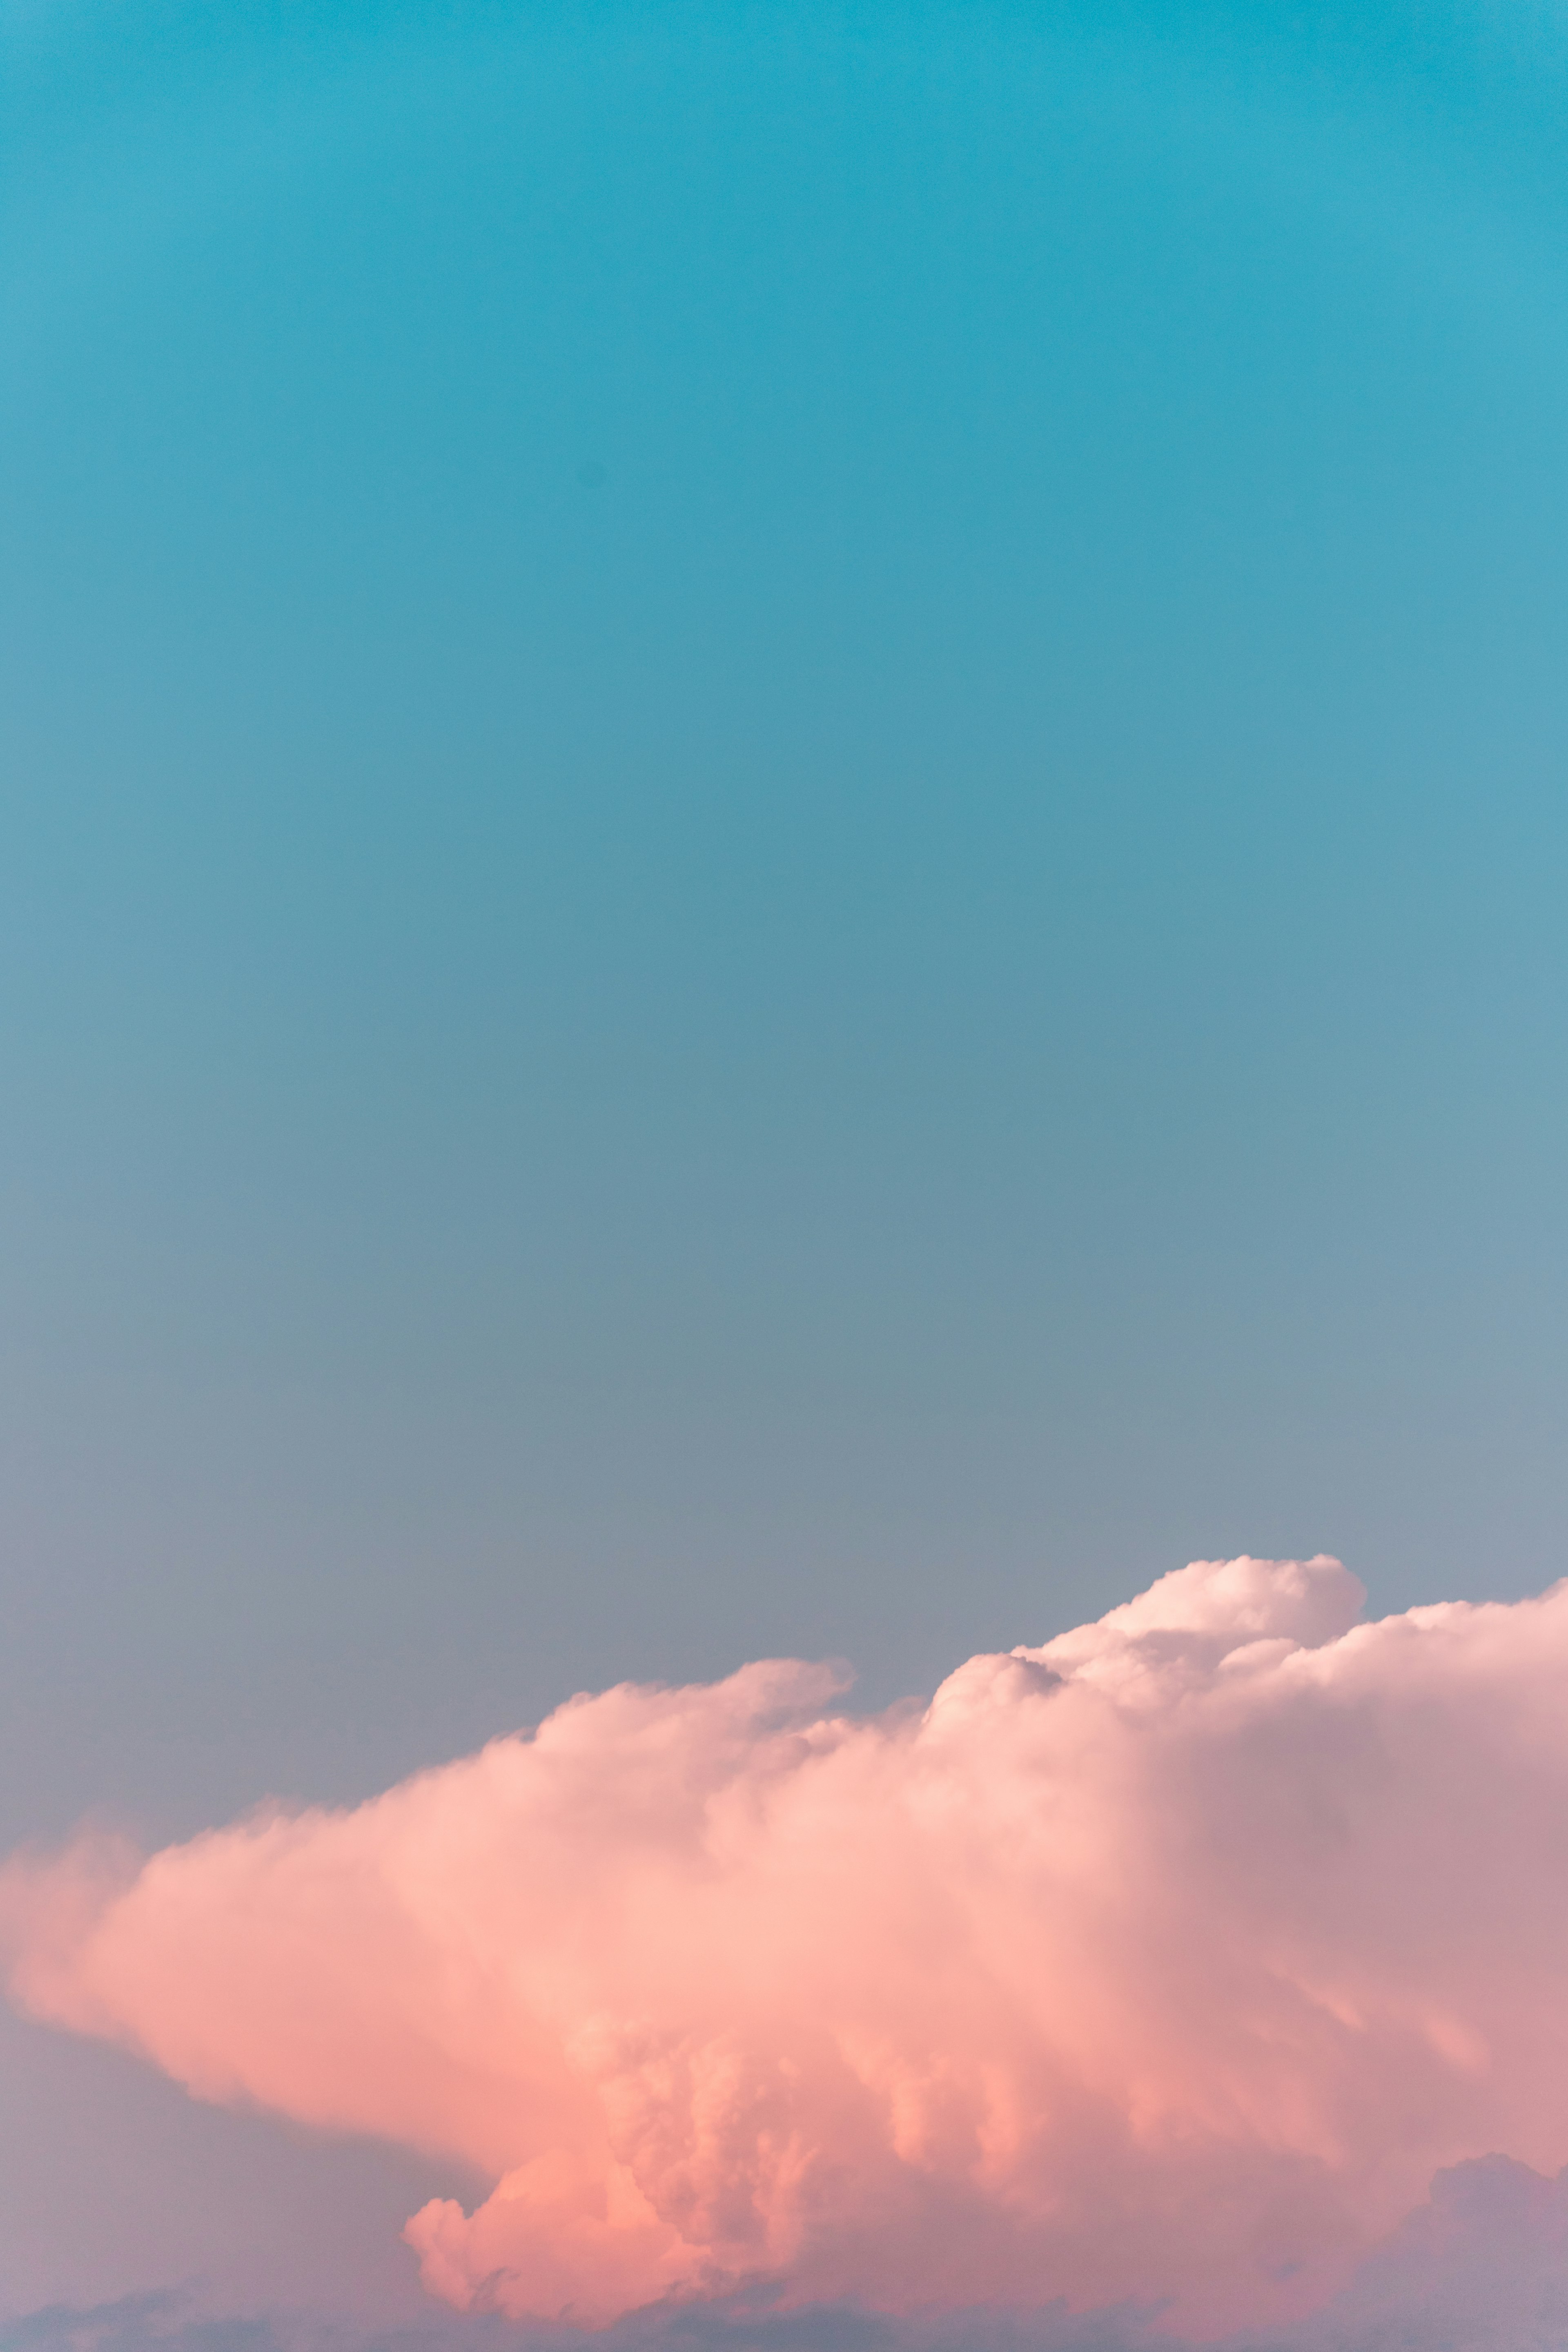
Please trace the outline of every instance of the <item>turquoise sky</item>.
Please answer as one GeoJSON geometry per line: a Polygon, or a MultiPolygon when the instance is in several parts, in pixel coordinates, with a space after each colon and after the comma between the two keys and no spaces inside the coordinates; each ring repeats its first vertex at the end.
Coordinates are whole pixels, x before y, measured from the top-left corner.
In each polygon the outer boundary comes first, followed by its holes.
{"type": "MultiPolygon", "coordinates": [[[[1043,1639],[1194,1555],[1339,1551],[1384,1604],[1535,1590],[1567,1567],[1564,1004],[1568,1004],[1568,17],[1536,5],[600,5],[0,0],[0,1824],[6,1844],[103,1809],[147,1836],[189,1831],[268,1793],[347,1799],[618,1676],[705,1676],[760,1653],[847,1654],[872,1701],[926,1687],[968,1651],[1043,1639]]],[[[258,2263],[321,2154],[183,2107],[100,2053],[57,2052],[7,2026],[0,2217],[0,2308],[258,2263]],[[142,2235],[114,2220],[113,2136],[146,2150],[142,2235]]]]}

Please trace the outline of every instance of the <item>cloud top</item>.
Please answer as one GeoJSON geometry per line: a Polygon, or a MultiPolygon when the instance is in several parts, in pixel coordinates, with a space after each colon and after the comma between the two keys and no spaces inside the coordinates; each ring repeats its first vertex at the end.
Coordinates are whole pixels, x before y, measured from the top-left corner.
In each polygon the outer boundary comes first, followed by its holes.
{"type": "Polygon", "coordinates": [[[832,1669],[768,1661],[708,1687],[611,1689],[347,1812],[266,1813],[142,1860],[94,1844],[6,1868],[0,1888],[14,1998],[37,2017],[131,2044],[203,2099],[255,2102],[308,2123],[460,2155],[497,2184],[474,2213],[438,2200],[406,2228],[429,2289],[458,2306],[602,2325],[637,2306],[768,2281],[787,2304],[854,2298],[890,2312],[987,2305],[1155,2303],[1189,2332],[1283,2323],[1330,2296],[1443,2168],[1496,2150],[1550,2173],[1567,2160],[1568,1586],[1515,1606],[1447,1604],[1364,1624],[1357,1580],[1326,1559],[1194,1563],[1100,1621],[1042,1646],[970,1659],[923,1708],[851,1718],[832,1669]]]}

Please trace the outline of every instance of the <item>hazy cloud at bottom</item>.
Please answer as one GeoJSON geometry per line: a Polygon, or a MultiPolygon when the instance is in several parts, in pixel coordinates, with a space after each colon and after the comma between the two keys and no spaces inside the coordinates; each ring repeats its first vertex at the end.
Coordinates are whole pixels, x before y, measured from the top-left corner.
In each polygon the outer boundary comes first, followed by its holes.
{"type": "MultiPolygon", "coordinates": [[[[1367,2261],[1329,2308],[1287,2329],[1230,2336],[1222,2352],[1558,2352],[1568,2333],[1568,2186],[1502,2158],[1475,2160],[1438,2177],[1430,2198],[1367,2261]]],[[[777,2313],[733,2300],[637,2314],[611,2329],[606,2341],[626,2352],[1184,2352],[1183,2340],[1161,2329],[1156,2316],[1121,2308],[1083,2315],[980,2307],[921,2321],[892,2319],[842,2305],[777,2313]]],[[[91,2310],[56,2307],[0,2326],[0,2352],[563,2352],[574,2336],[559,2326],[519,2326],[489,2316],[434,2321],[426,2331],[373,2334],[311,2314],[225,2315],[204,2309],[190,2295],[139,2296],[91,2310]]]]}
{"type": "Polygon", "coordinates": [[[687,1690],[618,1687],[347,1813],[266,1814],[142,1861],[100,1843],[10,1866],[0,1887],[17,2000],[37,2017],[134,2045],[196,2094],[464,2157],[497,2183],[475,2212],[437,2200],[407,2225],[428,2288],[468,2313],[782,2346],[840,2327],[970,2344],[995,2329],[1034,2345],[1136,2344],[1151,2326],[1212,2340],[1250,2328],[1280,2342],[1461,2344],[1465,2299],[1517,2309],[1478,2322],[1487,2344],[1528,2343],[1560,2275],[1563,2193],[1547,2179],[1568,2158],[1568,2059],[1560,2006],[1568,1892],[1556,1867],[1568,1806],[1568,1586],[1519,1605],[1443,1604],[1366,1625],[1356,1580],[1326,1559],[1194,1563],[1095,1623],[1039,1647],[969,1660],[928,1705],[867,1719],[835,1711],[835,1671],[775,1661],[687,1690]]]}

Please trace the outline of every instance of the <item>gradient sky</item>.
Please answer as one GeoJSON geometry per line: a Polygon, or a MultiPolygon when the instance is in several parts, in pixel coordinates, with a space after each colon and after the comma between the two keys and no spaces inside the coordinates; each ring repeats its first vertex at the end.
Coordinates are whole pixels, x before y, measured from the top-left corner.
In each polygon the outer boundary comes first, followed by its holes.
{"type": "MultiPolygon", "coordinates": [[[[62,1834],[85,1811],[181,1836],[269,1794],[349,1800],[618,1677],[708,1677],[763,1654],[847,1654],[870,1702],[926,1689],[971,1650],[1045,1640],[1195,1555],[1340,1553],[1383,1607],[1535,1591],[1564,1568],[1568,614],[1568,18],[1537,5],[270,5],[0,0],[0,1844],[62,1834]]],[[[310,2216],[332,2195],[372,2248],[409,2207],[411,2166],[191,2108],[120,2060],[8,2022],[0,2032],[0,2310],[211,2274],[259,2277],[285,2242],[323,2295],[342,2240],[310,2270],[310,2216]]]]}

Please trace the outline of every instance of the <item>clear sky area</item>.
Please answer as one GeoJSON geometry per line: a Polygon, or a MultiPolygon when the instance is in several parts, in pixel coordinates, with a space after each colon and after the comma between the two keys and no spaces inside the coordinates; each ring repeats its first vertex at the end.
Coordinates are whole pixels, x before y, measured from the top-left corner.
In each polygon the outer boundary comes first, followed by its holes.
{"type": "MultiPolygon", "coordinates": [[[[970,1654],[1051,1643],[1193,1559],[1341,1558],[1384,1613],[1540,1593],[1568,1566],[1568,16],[1536,0],[1063,0],[1063,5],[582,0],[0,0],[0,1852],[96,1822],[157,1846],[276,1800],[346,1805],[617,1682],[705,1683],[761,1657],[848,1660],[858,1709],[928,1694],[970,1654]]],[[[0,2317],[205,2281],[224,2309],[281,2301],[410,2322],[426,2307],[397,2231],[426,2198],[481,2199],[480,2165],[196,2103],[123,2053],[9,2017],[0,2026],[0,2317]]]]}

